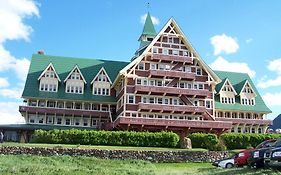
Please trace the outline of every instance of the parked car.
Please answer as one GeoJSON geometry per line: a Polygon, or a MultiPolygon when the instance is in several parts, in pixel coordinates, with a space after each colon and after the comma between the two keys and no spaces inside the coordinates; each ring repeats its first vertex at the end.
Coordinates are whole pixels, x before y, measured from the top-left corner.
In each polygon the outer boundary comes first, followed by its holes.
{"type": "Polygon", "coordinates": [[[276,145],[281,145],[281,139],[278,139],[277,141],[271,144],[267,145],[267,147],[262,148],[253,150],[252,152],[251,150],[248,160],[248,165],[251,167],[257,168],[264,167],[265,163],[264,165],[265,156],[264,158],[266,152],[267,152],[272,148],[278,146],[276,145]]]}
{"type": "Polygon", "coordinates": [[[235,160],[235,165],[238,166],[243,166],[248,164],[248,159],[250,155],[250,152],[258,149],[269,147],[274,143],[276,142],[276,139],[270,139],[268,140],[267,140],[261,143],[255,148],[250,148],[239,152],[236,156],[234,160],[235,160]]]}
{"type": "Polygon", "coordinates": [[[265,166],[268,166],[281,169],[281,141],[278,140],[274,145],[274,147],[272,147],[265,152],[264,155],[264,162],[265,166]]]}
{"type": "Polygon", "coordinates": [[[234,167],[234,158],[236,155],[233,156],[225,159],[219,160],[214,161],[212,164],[214,166],[225,168],[230,168],[234,167]]]}

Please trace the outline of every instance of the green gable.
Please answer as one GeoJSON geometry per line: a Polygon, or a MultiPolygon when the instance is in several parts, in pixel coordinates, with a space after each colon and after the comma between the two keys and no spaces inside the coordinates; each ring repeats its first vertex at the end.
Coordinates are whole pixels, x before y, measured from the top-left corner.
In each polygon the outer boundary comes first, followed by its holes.
{"type": "Polygon", "coordinates": [[[233,110],[250,111],[263,112],[267,113],[271,113],[271,110],[267,107],[259,93],[251,79],[248,74],[244,73],[229,72],[223,71],[214,71],[218,77],[223,81],[216,86],[216,91],[221,90],[222,86],[226,79],[228,79],[234,88],[238,95],[241,91],[246,81],[248,81],[255,92],[257,96],[256,95],[255,102],[256,103],[254,106],[248,105],[243,105],[241,104],[239,96],[236,96],[235,103],[236,104],[226,104],[220,103],[220,99],[219,95],[215,94],[215,107],[216,109],[227,110],[233,110]]]}
{"type": "Polygon", "coordinates": [[[116,101],[115,97],[107,96],[92,95],[92,86],[90,83],[100,70],[103,67],[107,73],[112,82],[114,81],[120,70],[128,64],[128,62],[113,61],[92,59],[65,57],[45,55],[34,54],[32,57],[30,66],[26,81],[24,90],[22,96],[25,97],[46,98],[59,99],[65,99],[86,101],[107,102],[114,102],[116,101]],[[39,91],[39,83],[38,79],[41,74],[50,63],[52,63],[57,73],[61,80],[58,86],[58,92],[49,92],[39,91]],[[77,94],[65,93],[65,83],[63,82],[72,69],[75,67],[76,64],[78,66],[85,79],[87,83],[84,88],[84,94],[77,94]]]}

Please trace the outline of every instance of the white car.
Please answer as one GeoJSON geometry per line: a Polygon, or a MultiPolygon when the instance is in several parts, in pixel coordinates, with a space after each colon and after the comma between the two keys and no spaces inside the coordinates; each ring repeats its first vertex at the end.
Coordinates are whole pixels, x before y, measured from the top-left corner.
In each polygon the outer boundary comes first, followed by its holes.
{"type": "Polygon", "coordinates": [[[234,167],[234,156],[231,157],[226,159],[218,160],[214,162],[213,163],[212,165],[224,168],[230,168],[234,167]]]}

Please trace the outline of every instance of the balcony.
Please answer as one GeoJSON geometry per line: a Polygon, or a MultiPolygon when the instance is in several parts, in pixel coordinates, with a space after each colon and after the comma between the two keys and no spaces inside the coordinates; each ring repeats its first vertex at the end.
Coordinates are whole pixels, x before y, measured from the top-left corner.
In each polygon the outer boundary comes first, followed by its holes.
{"type": "Polygon", "coordinates": [[[200,113],[204,113],[206,110],[206,108],[204,107],[187,106],[185,105],[179,106],[181,105],[175,106],[177,105],[169,105],[153,104],[149,104],[139,103],[138,105],[138,109],[141,110],[162,111],[161,112],[165,111],[166,112],[170,112],[175,113],[173,112],[188,113],[196,113],[196,112],[200,113]]]}
{"type": "Polygon", "coordinates": [[[151,58],[151,60],[160,61],[178,62],[188,63],[192,64],[193,63],[192,58],[186,56],[182,56],[168,55],[157,54],[153,54],[151,58]]]}
{"type": "Polygon", "coordinates": [[[193,73],[184,72],[180,71],[168,70],[149,70],[149,74],[150,76],[161,77],[166,77],[179,78],[183,79],[194,80],[195,78],[195,74],[193,73]]]}
{"type": "Polygon", "coordinates": [[[189,120],[161,119],[140,118],[123,117],[118,117],[114,122],[112,127],[114,128],[119,125],[135,125],[146,126],[150,126],[157,127],[155,126],[166,127],[176,127],[181,128],[200,129],[223,129],[221,130],[229,129],[232,127],[232,123],[230,122],[213,121],[189,120]]]}
{"type": "Polygon", "coordinates": [[[165,94],[174,94],[178,95],[180,94],[190,96],[197,96],[206,97],[208,96],[210,92],[207,90],[203,90],[187,89],[181,88],[169,87],[155,86],[151,86],[135,85],[135,93],[138,92],[142,92],[149,93],[151,92],[165,94]]]}
{"type": "Polygon", "coordinates": [[[232,118],[216,118],[216,121],[227,121],[227,122],[229,121],[233,123],[234,124],[240,124],[244,125],[242,124],[251,125],[272,125],[272,120],[268,120],[256,119],[248,119],[232,118]]]}
{"type": "Polygon", "coordinates": [[[44,107],[26,106],[19,106],[19,112],[37,113],[43,113],[54,114],[77,115],[82,116],[80,115],[87,116],[93,116],[104,117],[108,117],[109,115],[109,111],[98,111],[75,109],[58,108],[44,107]]]}

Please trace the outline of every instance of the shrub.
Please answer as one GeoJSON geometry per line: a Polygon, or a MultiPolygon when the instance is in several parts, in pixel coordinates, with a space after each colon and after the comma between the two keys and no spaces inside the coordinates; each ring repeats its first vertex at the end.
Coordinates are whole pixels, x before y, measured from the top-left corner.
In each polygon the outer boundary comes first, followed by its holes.
{"type": "Polygon", "coordinates": [[[218,143],[219,143],[219,139],[218,139],[217,135],[213,134],[201,133],[193,133],[189,135],[190,140],[191,139],[193,149],[194,148],[203,148],[211,150],[215,150],[218,143]]]}
{"type": "Polygon", "coordinates": [[[281,136],[280,134],[260,134],[252,133],[254,134],[244,133],[225,133],[220,136],[220,138],[225,144],[228,150],[229,149],[245,149],[251,147],[255,147],[262,142],[266,140],[276,138],[280,138],[281,136]]]}
{"type": "Polygon", "coordinates": [[[33,136],[32,142],[45,143],[50,143],[71,144],[100,145],[133,146],[137,146],[158,147],[177,147],[179,140],[179,136],[172,132],[154,132],[156,133],[148,132],[140,132],[118,131],[94,131],[73,129],[69,130],[58,130],[53,130],[46,131],[42,130],[36,130],[33,136]]]}

